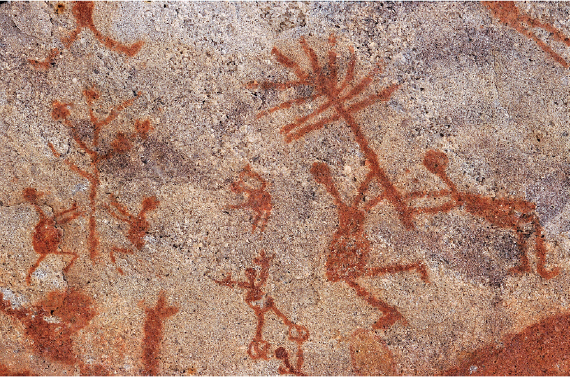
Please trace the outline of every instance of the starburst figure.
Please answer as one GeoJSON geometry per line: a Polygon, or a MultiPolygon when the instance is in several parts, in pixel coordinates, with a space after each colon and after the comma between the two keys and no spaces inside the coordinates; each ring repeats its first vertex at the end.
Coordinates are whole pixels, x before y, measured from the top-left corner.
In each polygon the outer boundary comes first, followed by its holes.
{"type": "Polygon", "coordinates": [[[324,102],[313,111],[282,127],[281,131],[285,136],[287,142],[299,139],[311,132],[323,128],[325,125],[341,119],[345,120],[351,128],[359,128],[353,118],[353,114],[379,101],[387,101],[391,95],[400,85],[394,84],[377,93],[371,94],[363,98],[357,99],[371,84],[375,75],[381,72],[382,67],[378,66],[361,79],[357,81],[355,75],[356,57],[354,47],[350,48],[351,58],[344,78],[340,82],[337,67],[337,55],[334,49],[337,40],[332,34],[329,38],[329,42],[333,48],[328,52],[328,69],[322,66],[315,52],[308,44],[303,36],[300,40],[301,47],[310,61],[311,71],[307,72],[296,62],[283,54],[280,50],[274,47],[272,53],[280,64],[287,68],[292,69],[298,79],[282,83],[268,82],[260,83],[254,82],[249,84],[250,88],[274,89],[283,90],[303,86],[313,87],[313,94],[306,97],[300,97],[284,102],[279,105],[258,113],[258,118],[295,105],[300,105],[310,101],[324,99],[324,102]],[[331,113],[318,120],[315,119],[326,112],[331,113]]]}
{"type": "Polygon", "coordinates": [[[311,70],[307,71],[302,68],[299,63],[286,56],[274,46],[272,53],[280,64],[294,72],[296,79],[282,83],[274,82],[252,82],[247,87],[252,88],[284,90],[291,88],[308,87],[313,88],[313,93],[308,96],[291,99],[258,114],[259,118],[277,111],[290,108],[295,105],[301,105],[310,101],[325,100],[315,110],[282,127],[281,131],[284,135],[287,142],[300,139],[310,132],[318,130],[329,124],[342,119],[348,126],[361,150],[368,161],[371,175],[377,179],[384,192],[384,198],[391,203],[399,214],[401,221],[407,229],[414,229],[411,210],[380,164],[376,152],[370,147],[367,139],[355,118],[355,114],[379,101],[388,101],[392,94],[399,88],[401,84],[393,84],[377,92],[362,96],[366,89],[370,87],[375,75],[381,73],[381,67],[377,66],[361,79],[357,80],[355,71],[356,59],[354,48],[350,48],[351,57],[344,77],[340,81],[337,64],[337,55],[335,50],[336,38],[331,34],[329,41],[331,48],[328,53],[327,67],[322,66],[315,52],[309,45],[303,36],[300,40],[301,46],[310,63],[311,70]]]}

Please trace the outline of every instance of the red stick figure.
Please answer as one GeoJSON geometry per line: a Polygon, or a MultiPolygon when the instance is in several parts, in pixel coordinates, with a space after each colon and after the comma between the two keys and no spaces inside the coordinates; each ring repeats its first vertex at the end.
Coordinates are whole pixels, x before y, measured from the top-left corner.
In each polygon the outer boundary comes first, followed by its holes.
{"type": "Polygon", "coordinates": [[[31,280],[31,276],[40,264],[49,254],[60,255],[70,255],[74,257],[63,270],[66,273],[78,257],[77,253],[66,251],[60,251],[59,246],[62,241],[63,235],[63,231],[57,226],[70,222],[83,214],[77,208],[76,202],[68,209],[59,212],[55,212],[52,216],[47,216],[38,204],[38,200],[41,195],[33,188],[26,188],[23,192],[24,199],[32,205],[40,217],[39,221],[35,227],[32,242],[34,250],[40,256],[35,264],[30,268],[26,277],[26,281],[29,286],[31,280]]]}
{"type": "Polygon", "coordinates": [[[252,227],[252,231],[253,233],[260,223],[260,232],[264,231],[270,216],[272,208],[271,195],[266,191],[267,183],[260,175],[252,170],[249,164],[239,173],[239,179],[231,184],[230,189],[237,194],[244,194],[247,198],[245,202],[235,205],[228,206],[233,209],[249,208],[255,212],[255,216],[252,227]],[[258,184],[259,188],[254,186],[244,180],[248,178],[258,184]]]}
{"type": "Polygon", "coordinates": [[[530,224],[535,235],[535,246],[537,258],[537,273],[544,278],[549,279],[559,274],[559,267],[548,271],[545,267],[547,251],[542,233],[543,229],[535,212],[536,207],[534,203],[520,199],[497,199],[493,197],[486,197],[476,194],[459,191],[456,186],[447,175],[446,170],[448,163],[448,158],[446,154],[440,151],[431,150],[426,153],[422,164],[432,173],[437,175],[450,189],[427,193],[415,192],[407,195],[411,198],[427,196],[436,197],[450,197],[450,201],[440,206],[428,208],[418,208],[413,211],[417,213],[430,213],[447,212],[455,208],[460,208],[475,216],[481,217],[495,226],[512,230],[517,234],[518,246],[521,254],[519,266],[510,270],[515,273],[523,273],[531,270],[527,253],[528,252],[527,239],[530,235],[525,229],[525,224],[530,224]]]}
{"type": "Polygon", "coordinates": [[[560,41],[570,47],[570,38],[566,37],[561,31],[548,24],[542,22],[525,14],[520,12],[514,1],[482,1],[482,4],[491,11],[492,16],[537,43],[539,47],[549,54],[554,60],[566,68],[569,66],[567,61],[558,54],[550,47],[546,44],[529,29],[533,28],[541,28],[550,33],[553,39],[560,41]]]}
{"type": "Polygon", "coordinates": [[[137,216],[132,215],[125,206],[121,204],[114,198],[110,196],[111,205],[116,209],[116,213],[111,207],[107,206],[106,207],[109,213],[114,217],[119,220],[129,224],[129,229],[127,237],[132,244],[140,251],[146,243],[144,239],[150,228],[150,224],[146,218],[146,213],[154,210],[158,208],[159,202],[156,197],[148,197],[143,199],[142,204],[142,208],[137,216]]]}
{"type": "MultiPolygon", "coordinates": [[[[111,204],[116,210],[105,204],[105,207],[112,216],[121,221],[129,224],[129,228],[127,237],[137,250],[141,250],[146,242],[144,238],[150,228],[150,224],[146,218],[147,212],[152,211],[158,208],[159,202],[156,197],[148,197],[143,199],[142,208],[138,215],[132,215],[125,206],[119,203],[115,198],[110,195],[111,204]]],[[[110,253],[110,256],[112,263],[116,264],[115,253],[117,252],[125,254],[132,254],[133,250],[126,248],[113,247],[110,253]]],[[[122,268],[118,268],[119,273],[123,274],[122,268]]]]}
{"type": "MultiPolygon", "coordinates": [[[[350,51],[352,56],[343,80],[339,81],[337,69],[337,57],[335,49],[331,49],[328,54],[328,71],[321,65],[315,52],[308,44],[305,39],[301,38],[300,43],[303,50],[310,62],[311,71],[307,72],[295,61],[284,55],[281,51],[274,47],[272,53],[280,64],[293,71],[298,79],[283,83],[265,82],[260,84],[255,82],[249,84],[249,88],[274,88],[280,90],[296,87],[304,86],[313,88],[314,94],[307,97],[300,97],[283,103],[258,114],[259,117],[284,109],[310,101],[323,98],[324,102],[312,112],[304,116],[298,118],[293,122],[282,127],[281,131],[285,136],[287,142],[300,139],[310,132],[318,130],[329,124],[341,119],[347,124],[362,152],[369,163],[369,167],[378,182],[385,192],[385,199],[389,201],[397,211],[404,226],[408,229],[414,228],[409,208],[379,162],[377,154],[369,145],[368,141],[354,117],[355,114],[379,101],[387,101],[395,90],[399,88],[400,84],[394,84],[376,93],[371,94],[362,99],[358,98],[371,84],[375,75],[381,71],[378,67],[359,80],[355,82],[355,72],[356,58],[353,47],[350,51]],[[331,113],[316,121],[312,121],[328,111],[331,113]]],[[[337,41],[332,34],[328,41],[334,47],[337,41]]]]}
{"type": "Polygon", "coordinates": [[[398,320],[403,318],[399,311],[394,307],[375,297],[355,281],[361,277],[376,277],[384,274],[415,270],[420,274],[422,280],[429,282],[427,270],[424,264],[420,262],[405,265],[395,264],[382,267],[367,267],[370,250],[370,244],[364,231],[364,224],[367,212],[384,197],[383,195],[366,203],[360,208],[365,194],[373,177],[373,172],[369,173],[360,186],[357,194],[350,205],[344,203],[333,181],[329,167],[323,163],[314,163],[310,170],[316,182],[323,185],[332,197],[338,209],[339,227],[333,236],[326,261],[326,275],[328,280],[332,282],[343,281],[355,290],[357,295],[361,297],[371,305],[381,311],[384,315],[371,326],[375,329],[386,329],[398,320]]]}
{"type": "Polygon", "coordinates": [[[265,322],[265,317],[267,313],[271,312],[279,318],[288,329],[288,340],[297,343],[296,364],[292,365],[290,361],[288,352],[282,347],[275,349],[275,357],[283,362],[283,365],[279,367],[279,373],[283,374],[304,375],[302,368],[304,361],[302,345],[309,337],[308,329],[304,326],[298,325],[287,318],[276,306],[273,298],[265,293],[263,289],[268,279],[270,263],[274,256],[267,257],[264,250],[261,250],[260,255],[254,259],[254,263],[261,267],[259,274],[257,270],[253,268],[247,268],[245,272],[247,281],[237,281],[233,280],[230,273],[224,280],[216,280],[216,283],[232,288],[237,287],[245,290],[245,302],[252,308],[257,319],[257,326],[255,335],[248,348],[248,355],[253,359],[269,359],[268,353],[272,345],[263,337],[263,330],[265,322]]]}
{"type": "Polygon", "coordinates": [[[159,374],[160,348],[163,337],[163,324],[164,320],[178,313],[179,309],[172,306],[166,306],[166,302],[165,293],[162,291],[159,296],[157,303],[154,307],[149,308],[145,308],[146,317],[144,326],[143,353],[143,360],[144,368],[143,375],[150,375],[154,376],[159,374]]]}

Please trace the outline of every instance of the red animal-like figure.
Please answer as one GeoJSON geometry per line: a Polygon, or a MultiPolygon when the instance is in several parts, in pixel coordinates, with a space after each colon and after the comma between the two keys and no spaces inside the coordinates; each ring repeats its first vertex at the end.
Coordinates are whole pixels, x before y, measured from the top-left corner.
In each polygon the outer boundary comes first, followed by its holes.
{"type": "Polygon", "coordinates": [[[26,188],[23,192],[24,199],[32,205],[40,217],[39,221],[35,227],[32,239],[32,243],[34,250],[39,256],[38,260],[29,270],[25,281],[30,284],[32,275],[42,261],[50,254],[59,255],[70,255],[74,257],[63,270],[66,273],[78,257],[77,253],[66,251],[61,251],[59,247],[62,241],[63,235],[63,231],[57,226],[70,222],[83,214],[78,210],[76,202],[69,209],[57,212],[50,216],[45,213],[38,204],[38,200],[41,195],[33,188],[26,188]]]}
{"type": "Polygon", "coordinates": [[[233,209],[249,208],[255,212],[255,216],[252,227],[252,231],[253,233],[259,224],[260,226],[260,232],[264,231],[271,214],[272,206],[271,195],[266,191],[267,183],[260,175],[251,169],[250,165],[248,165],[240,172],[239,179],[231,184],[231,191],[237,194],[244,194],[247,198],[245,202],[235,205],[228,206],[233,209]],[[243,179],[248,179],[256,182],[259,186],[257,187],[252,185],[243,179]]]}
{"type": "MultiPolygon", "coordinates": [[[[159,202],[156,197],[148,197],[143,199],[141,211],[136,215],[131,214],[126,207],[118,202],[114,197],[110,195],[110,201],[115,210],[108,205],[104,205],[108,212],[117,219],[128,224],[129,228],[127,238],[135,247],[138,251],[142,249],[146,242],[144,238],[150,228],[150,224],[146,218],[147,212],[152,211],[158,208],[159,202]]],[[[111,262],[116,264],[115,253],[132,254],[134,250],[127,248],[113,247],[110,253],[111,262]]],[[[123,274],[123,270],[118,268],[119,273],[123,274]]]]}
{"type": "Polygon", "coordinates": [[[281,360],[283,364],[278,370],[280,374],[304,375],[302,368],[304,361],[302,345],[309,337],[308,329],[304,326],[298,325],[289,320],[276,306],[273,298],[265,293],[263,289],[267,281],[269,274],[269,265],[274,256],[268,257],[262,249],[259,256],[254,259],[254,263],[261,267],[259,274],[257,270],[253,268],[247,268],[245,272],[247,281],[235,281],[229,274],[225,279],[216,281],[216,283],[232,288],[237,287],[245,290],[245,301],[250,308],[252,308],[257,319],[257,326],[255,335],[248,348],[248,355],[253,359],[269,359],[268,353],[271,347],[270,343],[264,339],[263,332],[266,315],[271,312],[280,319],[288,329],[288,339],[297,344],[296,365],[292,365],[290,361],[289,355],[285,348],[279,346],[275,351],[275,357],[281,360]]]}
{"type": "Polygon", "coordinates": [[[419,262],[408,264],[395,264],[382,267],[367,267],[370,250],[370,244],[364,231],[364,226],[366,215],[370,209],[382,199],[383,195],[363,204],[363,198],[373,177],[371,172],[361,184],[357,194],[349,205],[342,200],[332,178],[330,170],[325,163],[314,163],[310,170],[316,182],[323,185],[332,197],[338,210],[339,226],[333,237],[326,259],[326,275],[328,280],[332,282],[343,281],[355,290],[357,295],[361,297],[371,305],[381,311],[383,315],[372,327],[376,329],[385,329],[398,320],[403,318],[399,311],[394,307],[375,297],[355,281],[361,277],[375,277],[390,273],[395,273],[414,270],[420,274],[422,280],[429,282],[427,270],[424,264],[419,262]]]}
{"type": "Polygon", "coordinates": [[[423,163],[427,170],[439,177],[449,189],[429,193],[421,192],[408,193],[408,198],[414,198],[427,196],[432,197],[449,197],[449,201],[437,207],[421,208],[415,208],[414,213],[430,213],[447,212],[455,208],[460,208],[475,216],[481,217],[495,226],[506,229],[510,229],[517,234],[518,246],[521,254],[520,259],[520,265],[510,270],[515,273],[523,273],[531,270],[529,261],[527,239],[530,233],[524,230],[525,225],[530,224],[535,235],[535,246],[537,258],[537,271],[540,276],[549,279],[559,274],[559,268],[545,269],[547,251],[542,233],[543,229],[536,213],[536,204],[520,199],[498,199],[460,191],[447,175],[448,158],[446,154],[440,151],[430,150],[425,155],[423,163]]]}
{"type": "Polygon", "coordinates": [[[109,375],[109,371],[100,364],[86,364],[76,353],[74,342],[74,335],[81,330],[88,326],[97,313],[92,298],[80,290],[71,288],[65,291],[57,291],[49,292],[46,298],[41,302],[28,308],[12,308],[10,304],[5,301],[2,293],[0,291],[0,312],[5,314],[19,321],[23,327],[25,336],[30,340],[29,345],[37,355],[49,361],[55,362],[70,366],[78,366],[82,375],[109,375]]]}

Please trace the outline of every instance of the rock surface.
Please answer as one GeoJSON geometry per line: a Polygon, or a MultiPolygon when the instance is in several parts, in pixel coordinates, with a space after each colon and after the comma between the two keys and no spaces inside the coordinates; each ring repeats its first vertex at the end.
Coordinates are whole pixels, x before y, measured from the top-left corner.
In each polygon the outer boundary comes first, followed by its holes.
{"type": "Polygon", "coordinates": [[[0,320],[0,374],[70,375],[75,374],[255,375],[448,374],[569,374],[570,252],[570,132],[569,117],[570,3],[523,3],[335,3],[188,3],[184,2],[38,3],[0,3],[0,320]]]}

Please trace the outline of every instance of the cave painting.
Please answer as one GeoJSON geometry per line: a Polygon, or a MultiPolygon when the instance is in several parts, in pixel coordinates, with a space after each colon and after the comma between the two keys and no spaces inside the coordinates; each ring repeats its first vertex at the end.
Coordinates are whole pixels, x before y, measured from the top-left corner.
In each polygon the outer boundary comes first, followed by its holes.
{"type": "Polygon", "coordinates": [[[257,320],[256,333],[248,348],[248,355],[253,359],[261,359],[268,360],[272,345],[264,338],[263,334],[266,315],[272,313],[279,319],[287,329],[288,340],[296,344],[296,362],[292,365],[288,351],[283,347],[279,347],[274,350],[274,356],[283,363],[278,370],[280,374],[303,375],[302,369],[304,361],[303,348],[303,344],[309,337],[309,330],[304,326],[296,324],[289,319],[284,313],[280,311],[275,303],[274,299],[263,290],[269,276],[270,263],[274,256],[267,256],[264,250],[261,250],[260,255],[254,258],[254,263],[260,267],[260,271],[254,268],[245,269],[246,281],[239,281],[233,280],[230,273],[223,280],[215,280],[218,284],[232,288],[240,288],[245,290],[245,301],[249,307],[253,310],[257,320]]]}
{"type": "MultiPolygon", "coordinates": [[[[150,228],[150,224],[146,218],[146,214],[148,211],[152,211],[158,208],[159,202],[156,197],[148,197],[143,199],[142,204],[142,208],[137,216],[134,215],[129,212],[128,208],[118,202],[114,197],[110,195],[110,206],[106,204],[104,206],[112,216],[120,221],[127,223],[129,227],[127,238],[136,249],[140,251],[142,249],[146,242],[144,238],[149,230],[150,228]]],[[[119,247],[113,247],[110,253],[111,262],[116,263],[115,254],[117,252],[127,254],[132,254],[133,250],[129,248],[119,247]]],[[[118,268],[119,273],[123,274],[122,268],[118,268]]]]}
{"type": "Polygon", "coordinates": [[[427,208],[415,208],[414,213],[429,213],[448,212],[455,208],[461,209],[475,216],[482,217],[494,226],[514,231],[517,236],[517,242],[520,253],[520,264],[510,270],[514,273],[525,273],[531,271],[528,253],[527,239],[534,231],[538,274],[544,278],[549,279],[558,275],[560,271],[557,267],[550,270],[545,268],[547,251],[545,241],[542,233],[543,229],[536,213],[536,204],[520,199],[503,199],[459,191],[457,187],[447,175],[446,170],[448,163],[448,158],[446,154],[440,151],[431,150],[425,153],[423,163],[427,170],[440,178],[449,189],[432,192],[412,192],[408,194],[408,198],[428,197],[437,198],[446,197],[450,200],[440,206],[427,208]],[[531,231],[524,230],[527,224],[533,227],[531,231]]]}
{"type": "Polygon", "coordinates": [[[355,77],[356,56],[353,48],[350,49],[351,57],[344,77],[340,80],[337,72],[336,38],[331,35],[329,42],[332,48],[328,52],[328,70],[324,69],[315,52],[303,37],[299,42],[310,63],[311,71],[307,72],[296,62],[274,47],[272,53],[280,64],[293,71],[298,79],[282,83],[266,82],[260,83],[254,82],[249,84],[249,88],[274,89],[282,90],[303,85],[313,88],[314,94],[308,97],[301,97],[281,104],[259,114],[261,116],[312,100],[322,99],[323,103],[310,113],[281,128],[287,142],[299,139],[311,132],[321,129],[327,124],[341,120],[348,126],[365,157],[370,171],[360,186],[359,191],[350,206],[343,202],[334,184],[328,167],[322,163],[314,163],[311,171],[316,181],[324,186],[333,197],[339,212],[339,228],[333,237],[327,256],[327,279],[332,282],[343,281],[353,288],[358,296],[383,313],[382,317],[374,323],[373,328],[386,328],[403,317],[396,308],[375,297],[357,282],[358,278],[364,276],[372,277],[390,273],[417,270],[424,281],[428,281],[427,271],[424,265],[418,262],[404,265],[397,264],[388,266],[368,268],[367,263],[370,246],[364,231],[365,213],[383,200],[387,200],[397,211],[402,222],[407,229],[413,228],[412,209],[406,204],[405,199],[390,180],[385,171],[380,165],[377,154],[370,146],[355,117],[355,114],[379,101],[387,101],[399,85],[394,84],[376,93],[360,96],[372,83],[375,75],[380,72],[380,67],[376,68],[360,79],[355,77]],[[361,207],[365,192],[372,181],[376,181],[383,189],[383,193],[361,207]],[[329,114],[321,120],[312,120],[328,110],[329,114]]]}
{"type": "Polygon", "coordinates": [[[569,66],[568,62],[537,36],[531,29],[534,28],[540,28],[550,33],[550,36],[555,40],[561,42],[570,47],[570,38],[566,37],[561,31],[546,23],[522,13],[513,1],[482,1],[481,3],[490,11],[492,16],[508,26],[514,29],[521,34],[534,41],[541,49],[547,53],[557,62],[566,68],[569,66]]]}
{"type": "Polygon", "coordinates": [[[143,375],[159,375],[160,351],[161,344],[163,340],[164,334],[163,330],[164,326],[163,322],[168,318],[174,316],[179,310],[177,307],[167,306],[165,292],[161,290],[159,297],[155,306],[145,308],[144,338],[143,339],[143,354],[142,358],[144,366],[143,375]]]}
{"type": "Polygon", "coordinates": [[[97,314],[93,304],[93,299],[79,289],[69,289],[65,291],[51,291],[44,300],[28,309],[22,308],[14,309],[5,301],[2,293],[0,293],[0,311],[20,322],[25,330],[25,334],[32,342],[32,346],[36,354],[49,360],[69,366],[79,366],[82,374],[96,373],[102,375],[108,374],[101,365],[85,364],[77,354],[74,348],[73,335],[87,326],[97,314]]]}
{"type": "Polygon", "coordinates": [[[249,164],[239,173],[239,179],[231,184],[231,191],[237,194],[243,194],[246,198],[245,202],[235,205],[230,205],[229,208],[234,209],[242,209],[244,208],[252,210],[255,214],[252,226],[253,233],[259,225],[260,232],[263,233],[271,214],[272,206],[271,195],[266,191],[267,183],[258,173],[252,170],[249,164]]]}
{"type": "MultiPolygon", "coordinates": [[[[137,97],[125,101],[110,110],[107,116],[102,119],[98,119],[92,106],[100,97],[100,93],[92,88],[82,92],[89,107],[89,117],[90,127],[86,130],[82,122],[72,121],[70,109],[74,104],[54,101],[52,113],[52,118],[57,121],[61,121],[70,131],[77,148],[85,154],[89,160],[88,166],[82,167],[67,157],[62,161],[75,173],[89,181],[89,222],[88,247],[90,256],[93,261],[98,254],[100,241],[97,229],[97,216],[100,211],[99,207],[103,207],[114,217],[130,225],[127,238],[139,251],[145,244],[144,237],[150,226],[146,217],[147,212],[156,209],[159,203],[155,196],[143,199],[142,208],[137,217],[133,215],[111,195],[109,204],[100,202],[98,189],[100,185],[100,167],[102,163],[119,155],[128,153],[133,147],[133,142],[146,139],[149,132],[153,129],[149,120],[135,120],[134,132],[116,132],[106,151],[101,142],[101,131],[119,117],[120,113],[132,104],[137,97]]],[[[113,251],[117,252],[130,253],[127,248],[115,248],[111,250],[112,263],[116,262],[113,251]]],[[[50,142],[50,148],[55,157],[63,158],[50,142]]]]}
{"type": "Polygon", "coordinates": [[[365,165],[369,170],[352,201],[348,203],[343,201],[334,183],[329,167],[324,163],[316,162],[312,165],[311,172],[316,182],[322,185],[332,197],[338,211],[339,227],[333,236],[326,257],[326,277],[330,282],[342,281],[354,289],[356,294],[383,314],[372,326],[373,329],[384,329],[404,318],[395,307],[374,296],[358,283],[356,279],[406,271],[416,271],[424,282],[429,282],[428,273],[424,264],[420,262],[373,267],[368,266],[370,245],[364,230],[366,215],[375,206],[385,201],[395,209],[404,228],[409,230],[414,229],[414,217],[421,213],[430,214],[449,211],[454,208],[460,208],[469,213],[483,218],[495,226],[514,230],[518,236],[518,246],[521,253],[521,264],[511,272],[530,272],[530,266],[527,254],[527,233],[524,226],[530,223],[536,236],[537,272],[546,279],[557,276],[559,269],[546,270],[545,266],[546,260],[546,250],[540,223],[533,203],[515,199],[493,199],[459,191],[446,175],[447,157],[440,152],[428,151],[424,163],[428,170],[443,180],[450,189],[431,193],[424,192],[404,193],[397,189],[379,162],[377,154],[371,147],[356,118],[358,112],[380,101],[388,101],[399,85],[393,84],[377,92],[361,96],[372,83],[375,74],[380,73],[380,67],[376,68],[357,81],[355,72],[356,58],[353,47],[350,51],[351,55],[344,77],[340,78],[337,66],[336,37],[330,36],[329,41],[331,47],[324,67],[317,55],[304,38],[300,38],[300,44],[311,69],[306,71],[300,63],[288,57],[275,47],[271,50],[277,62],[294,73],[296,79],[284,82],[252,82],[247,85],[252,89],[285,90],[302,86],[312,88],[313,94],[293,99],[259,113],[258,118],[310,101],[321,102],[315,104],[315,110],[282,127],[280,132],[285,135],[286,142],[297,140],[330,124],[340,121],[347,125],[365,158],[365,165]],[[426,196],[446,196],[450,196],[450,202],[433,208],[414,208],[409,203],[411,199],[426,196]],[[376,182],[383,190],[379,195],[365,195],[372,182],[376,182]]]}
{"type": "Polygon", "coordinates": [[[38,214],[39,220],[34,229],[32,240],[33,249],[39,256],[35,264],[31,266],[26,277],[26,282],[30,284],[32,275],[43,260],[50,254],[57,255],[72,256],[72,258],[63,270],[64,272],[68,271],[78,257],[78,253],[60,250],[60,245],[62,241],[63,232],[59,226],[67,223],[82,215],[75,203],[68,209],[56,212],[49,216],[43,211],[37,200],[42,196],[36,189],[30,188],[26,188],[23,192],[24,199],[32,205],[38,214]]]}
{"type": "Polygon", "coordinates": [[[339,227],[333,236],[326,258],[326,278],[332,282],[343,281],[355,290],[356,294],[384,314],[371,327],[375,329],[385,329],[398,320],[403,318],[399,311],[394,307],[375,297],[358,283],[357,279],[363,277],[375,277],[390,273],[397,273],[407,271],[416,271],[424,282],[429,282],[427,270],[424,264],[419,262],[408,264],[396,264],[379,267],[368,267],[368,261],[370,249],[370,244],[364,231],[364,225],[366,214],[378,200],[373,200],[364,205],[362,209],[358,207],[363,201],[363,197],[372,177],[370,173],[362,183],[358,193],[349,206],[343,202],[338,191],[335,186],[328,166],[323,163],[314,163],[311,169],[312,174],[317,182],[323,185],[332,197],[337,207],[339,219],[339,227]]]}
{"type": "MultiPolygon", "coordinates": [[[[72,11],[76,24],[76,28],[69,36],[62,39],[63,45],[68,48],[75,42],[79,35],[84,29],[88,29],[93,33],[94,37],[108,49],[124,54],[128,57],[132,57],[136,55],[143,46],[144,42],[138,41],[130,45],[123,44],[109,37],[102,34],[97,28],[94,23],[93,16],[93,12],[95,8],[95,2],[89,1],[77,1],[73,3],[72,11]]],[[[32,59],[27,60],[35,69],[45,70],[49,69],[55,63],[55,59],[61,54],[59,48],[53,48],[44,60],[40,61],[32,59]]],[[[60,8],[58,7],[56,11],[58,14],[60,8]]]]}

